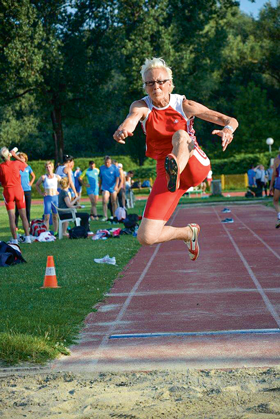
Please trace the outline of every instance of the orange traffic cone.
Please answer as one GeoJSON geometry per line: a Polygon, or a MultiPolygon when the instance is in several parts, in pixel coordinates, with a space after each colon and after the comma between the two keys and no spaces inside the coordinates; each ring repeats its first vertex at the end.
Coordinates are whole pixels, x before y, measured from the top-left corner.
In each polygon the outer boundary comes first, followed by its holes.
{"type": "Polygon", "coordinates": [[[47,262],[45,274],[44,283],[42,287],[40,288],[60,288],[57,283],[57,279],[55,269],[53,256],[48,256],[47,258],[47,262]]]}

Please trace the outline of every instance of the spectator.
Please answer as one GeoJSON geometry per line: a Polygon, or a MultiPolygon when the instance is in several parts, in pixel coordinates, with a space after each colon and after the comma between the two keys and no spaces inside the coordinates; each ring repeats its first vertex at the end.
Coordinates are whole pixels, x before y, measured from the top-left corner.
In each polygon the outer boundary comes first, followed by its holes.
{"type": "MultiPolygon", "coordinates": [[[[60,185],[61,187],[58,198],[58,205],[60,209],[75,208],[80,208],[82,207],[76,205],[77,202],[79,198],[77,197],[73,200],[71,202],[71,195],[69,191],[69,181],[68,177],[65,177],[60,180],[60,185]]],[[[85,227],[87,232],[88,230],[89,232],[89,214],[87,213],[81,213],[80,211],[77,215],[81,220],[81,226],[85,227]]],[[[60,211],[59,216],[61,220],[70,219],[72,218],[72,213],[67,213],[61,212],[60,211]]],[[[67,234],[67,229],[68,223],[63,223],[63,235],[66,236],[67,234]]]]}
{"type": "Polygon", "coordinates": [[[260,189],[261,195],[262,196],[263,194],[263,190],[265,190],[265,194],[267,194],[267,190],[265,188],[266,181],[266,177],[264,167],[263,165],[258,165],[256,168],[256,180],[257,188],[260,189]]]}
{"type": "Polygon", "coordinates": [[[251,169],[249,169],[247,173],[248,179],[248,183],[249,187],[255,187],[256,185],[256,173],[254,165],[253,166],[252,164],[251,169]]]}
{"type": "Polygon", "coordinates": [[[126,175],[126,179],[125,186],[126,192],[129,192],[133,183],[133,179],[132,179],[134,175],[134,172],[132,171],[128,171],[126,175]]]}
{"type": "Polygon", "coordinates": [[[90,161],[89,162],[89,168],[85,171],[83,173],[81,177],[82,180],[86,175],[87,184],[86,182],[87,193],[89,197],[91,204],[91,211],[90,215],[91,219],[96,220],[98,220],[97,212],[97,208],[96,207],[99,195],[99,184],[98,180],[99,170],[96,166],[94,161],[92,160],[90,161]]]}
{"type": "MultiPolygon", "coordinates": [[[[35,175],[31,167],[28,165],[24,170],[20,170],[22,188],[24,192],[26,208],[26,214],[29,225],[30,223],[30,216],[31,202],[32,190],[32,186],[35,180],[35,175]],[[31,175],[31,179],[30,181],[30,177],[31,175]]],[[[18,156],[27,164],[28,160],[28,156],[24,153],[20,152],[22,153],[18,153],[18,156]]],[[[16,226],[18,229],[18,223],[19,213],[16,205],[15,212],[15,220],[16,226]]]]}
{"type": "Polygon", "coordinates": [[[24,171],[27,166],[24,160],[17,156],[13,149],[10,153],[7,147],[2,147],[0,151],[0,155],[3,161],[0,165],[0,182],[3,187],[3,194],[6,208],[8,213],[10,229],[12,236],[11,243],[18,244],[15,220],[15,203],[16,203],[22,222],[25,234],[25,238],[24,243],[31,243],[31,239],[29,233],[29,226],[26,214],[24,194],[21,184],[20,170],[24,171]],[[11,156],[17,161],[10,161],[11,156]]]}
{"type": "MultiPolygon", "coordinates": [[[[266,172],[267,176],[268,184],[270,189],[270,187],[273,171],[273,163],[267,170],[266,172]]],[[[274,191],[270,192],[272,191],[269,191],[269,196],[273,196],[273,192],[274,191]]]]}
{"type": "Polygon", "coordinates": [[[207,179],[206,179],[201,183],[200,187],[202,191],[202,194],[205,194],[206,193],[207,183],[206,184],[207,179]]]}
{"type": "Polygon", "coordinates": [[[52,204],[58,207],[58,181],[62,180],[59,175],[54,173],[54,166],[51,161],[47,161],[45,165],[46,170],[46,174],[41,176],[36,183],[35,187],[40,195],[44,197],[44,223],[49,231],[50,218],[51,212],[52,214],[53,228],[55,233],[57,233],[58,227],[58,219],[57,212],[56,208],[52,204]],[[42,192],[40,185],[43,184],[44,192],[42,192]]]}
{"type": "Polygon", "coordinates": [[[117,208],[117,194],[120,175],[119,169],[114,165],[113,165],[110,157],[105,155],[104,161],[104,165],[101,166],[99,175],[100,179],[100,184],[102,192],[102,201],[104,219],[103,217],[102,221],[108,220],[107,211],[107,206],[109,199],[111,199],[112,209],[114,215],[117,208]]]}
{"type": "Polygon", "coordinates": [[[75,182],[73,172],[74,164],[74,160],[73,156],[69,155],[64,155],[63,158],[63,165],[59,165],[56,170],[56,174],[60,176],[61,178],[68,177],[69,182],[69,186],[71,193],[72,197],[78,197],[78,193],[77,192],[74,184],[75,182]]]}
{"type": "Polygon", "coordinates": [[[120,162],[117,167],[118,167],[120,174],[119,190],[117,195],[118,199],[119,206],[123,208],[125,208],[126,196],[125,198],[126,183],[126,179],[125,174],[123,170],[123,166],[120,162]]]}
{"type": "Polygon", "coordinates": [[[80,200],[81,197],[82,189],[82,182],[80,178],[82,174],[82,172],[80,168],[78,166],[74,172],[74,183],[76,191],[80,200]]]}

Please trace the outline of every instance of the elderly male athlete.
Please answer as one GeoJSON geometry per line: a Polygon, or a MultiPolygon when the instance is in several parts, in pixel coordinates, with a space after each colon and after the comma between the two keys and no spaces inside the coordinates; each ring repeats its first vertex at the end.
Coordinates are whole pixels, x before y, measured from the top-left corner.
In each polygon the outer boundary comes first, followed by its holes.
{"type": "Polygon", "coordinates": [[[141,99],[132,103],[129,114],[113,135],[114,139],[118,142],[124,144],[127,137],[132,135],[139,121],[140,121],[146,135],[147,156],[157,160],[157,176],[152,191],[149,196],[140,227],[138,231],[138,239],[141,244],[149,245],[178,239],[183,241],[187,244],[191,260],[196,260],[199,254],[198,236],[200,229],[199,225],[192,223],[185,227],[177,228],[165,225],[175,209],[181,197],[186,190],[201,183],[206,177],[210,169],[210,162],[207,156],[199,147],[195,135],[193,124],[195,117],[223,126],[223,130],[214,130],[211,134],[216,134],[222,138],[222,147],[224,152],[233,139],[233,132],[239,127],[236,119],[211,110],[199,103],[192,101],[181,95],[171,93],[174,87],[172,79],[172,71],[161,58],[147,59],[141,70],[144,87],[148,95],[141,99]]]}

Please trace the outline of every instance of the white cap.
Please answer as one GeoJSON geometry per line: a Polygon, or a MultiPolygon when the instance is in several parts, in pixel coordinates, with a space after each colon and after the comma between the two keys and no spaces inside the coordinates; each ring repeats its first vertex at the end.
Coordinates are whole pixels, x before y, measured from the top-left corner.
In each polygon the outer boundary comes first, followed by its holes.
{"type": "Polygon", "coordinates": [[[118,166],[119,168],[123,168],[123,164],[119,163],[118,166]]]}

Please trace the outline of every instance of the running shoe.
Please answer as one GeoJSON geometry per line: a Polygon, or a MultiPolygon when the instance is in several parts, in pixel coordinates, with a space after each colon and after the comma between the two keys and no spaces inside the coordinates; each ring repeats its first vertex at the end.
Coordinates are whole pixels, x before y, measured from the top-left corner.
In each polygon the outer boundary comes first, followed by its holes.
{"type": "Polygon", "coordinates": [[[25,236],[25,238],[23,242],[21,243],[26,244],[31,244],[32,242],[30,236],[25,236]]]}
{"type": "Polygon", "coordinates": [[[231,218],[227,218],[221,221],[223,223],[234,223],[234,220],[231,218]]]}
{"type": "Polygon", "coordinates": [[[229,208],[225,208],[220,212],[225,213],[231,213],[231,210],[229,208]]]}
{"type": "Polygon", "coordinates": [[[197,224],[191,223],[193,224],[188,224],[188,226],[192,231],[192,237],[190,241],[184,241],[188,248],[190,260],[194,261],[198,258],[199,254],[199,247],[198,240],[198,236],[200,232],[200,226],[197,224]]]}
{"type": "Polygon", "coordinates": [[[280,228],[280,219],[278,219],[276,224],[276,228],[280,228]]]}
{"type": "Polygon", "coordinates": [[[167,187],[170,192],[174,192],[179,188],[180,182],[180,175],[177,161],[176,157],[172,154],[168,154],[165,160],[165,167],[167,182],[167,187]]]}

